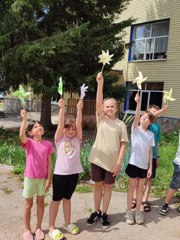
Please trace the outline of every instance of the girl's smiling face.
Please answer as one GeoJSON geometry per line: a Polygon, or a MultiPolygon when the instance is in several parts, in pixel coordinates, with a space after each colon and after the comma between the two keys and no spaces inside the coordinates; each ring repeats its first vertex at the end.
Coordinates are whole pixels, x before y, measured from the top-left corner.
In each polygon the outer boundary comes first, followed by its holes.
{"type": "Polygon", "coordinates": [[[148,126],[152,123],[151,122],[149,118],[149,114],[145,112],[144,112],[141,117],[140,120],[140,124],[145,125],[143,126],[148,126]]]}
{"type": "Polygon", "coordinates": [[[74,122],[72,125],[71,123],[71,125],[66,127],[65,125],[64,132],[65,136],[71,138],[73,138],[76,134],[76,127],[74,122]]]}
{"type": "Polygon", "coordinates": [[[116,104],[116,100],[112,98],[104,100],[104,103],[103,108],[104,112],[110,119],[114,118],[115,115],[117,110],[116,104]]]}

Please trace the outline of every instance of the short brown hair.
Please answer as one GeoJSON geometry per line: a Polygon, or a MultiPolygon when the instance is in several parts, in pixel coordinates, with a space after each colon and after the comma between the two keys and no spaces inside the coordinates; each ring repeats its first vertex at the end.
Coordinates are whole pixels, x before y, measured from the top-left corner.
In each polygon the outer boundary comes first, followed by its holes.
{"type": "Polygon", "coordinates": [[[152,104],[148,106],[148,109],[155,108],[156,110],[160,110],[160,107],[154,104],[152,104]]]}
{"type": "Polygon", "coordinates": [[[149,111],[144,111],[143,114],[146,113],[148,116],[151,124],[152,123],[155,121],[155,116],[149,111]]]}

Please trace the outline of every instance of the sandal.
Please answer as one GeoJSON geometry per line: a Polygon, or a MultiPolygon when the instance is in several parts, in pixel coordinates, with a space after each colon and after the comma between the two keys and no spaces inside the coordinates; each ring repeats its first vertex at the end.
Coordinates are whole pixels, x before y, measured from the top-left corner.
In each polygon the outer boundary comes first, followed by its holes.
{"type": "Polygon", "coordinates": [[[39,228],[38,228],[35,233],[35,239],[38,240],[43,240],[45,237],[45,235],[43,231],[39,228]]]}
{"type": "Polygon", "coordinates": [[[23,240],[33,240],[33,236],[31,232],[29,231],[27,231],[23,233],[23,240]]]}
{"type": "Polygon", "coordinates": [[[135,209],[136,207],[136,198],[133,198],[132,202],[131,209],[135,209]]]}
{"type": "Polygon", "coordinates": [[[142,202],[144,212],[150,212],[151,210],[151,208],[150,203],[146,201],[147,202],[142,202]]]}
{"type": "Polygon", "coordinates": [[[74,224],[65,225],[64,223],[63,228],[64,230],[71,234],[75,235],[79,233],[79,228],[74,224]]]}
{"type": "Polygon", "coordinates": [[[60,240],[64,238],[64,236],[62,232],[57,229],[54,229],[51,233],[49,230],[49,235],[50,239],[55,240],[60,240]]]}

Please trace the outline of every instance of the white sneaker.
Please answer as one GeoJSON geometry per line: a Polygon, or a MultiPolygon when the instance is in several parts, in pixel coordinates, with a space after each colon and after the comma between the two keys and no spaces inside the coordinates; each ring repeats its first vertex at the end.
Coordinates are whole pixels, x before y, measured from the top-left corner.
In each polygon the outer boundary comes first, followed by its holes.
{"type": "Polygon", "coordinates": [[[140,225],[144,223],[144,216],[142,212],[140,211],[136,211],[135,214],[135,222],[140,225]]]}
{"type": "Polygon", "coordinates": [[[125,215],[126,219],[126,223],[130,225],[133,225],[135,222],[134,215],[134,211],[131,210],[127,210],[126,213],[126,217],[125,215]]]}

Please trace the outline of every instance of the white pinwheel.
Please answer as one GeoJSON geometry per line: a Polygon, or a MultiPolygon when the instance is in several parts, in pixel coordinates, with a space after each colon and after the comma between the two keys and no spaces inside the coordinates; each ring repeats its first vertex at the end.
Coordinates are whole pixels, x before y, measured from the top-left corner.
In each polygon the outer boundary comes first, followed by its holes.
{"type": "Polygon", "coordinates": [[[164,103],[166,103],[168,99],[170,101],[175,101],[176,99],[172,97],[172,87],[169,92],[167,91],[163,91],[164,94],[163,99],[164,103]]]}
{"type": "Polygon", "coordinates": [[[83,99],[85,96],[85,92],[87,92],[88,86],[84,86],[86,85],[84,83],[80,88],[81,94],[80,99],[83,99]]]}
{"type": "Polygon", "coordinates": [[[140,75],[133,80],[133,84],[135,84],[136,82],[138,89],[140,89],[141,91],[142,87],[141,85],[145,80],[146,82],[147,77],[143,78],[143,76],[142,72],[138,71],[139,74],[140,75]]]}
{"type": "Polygon", "coordinates": [[[100,58],[99,63],[103,63],[103,65],[101,71],[102,72],[106,63],[109,64],[111,64],[108,62],[112,61],[111,57],[112,58],[114,54],[110,55],[109,54],[109,50],[106,51],[106,53],[103,49],[102,51],[102,54],[98,56],[100,58]]]}

